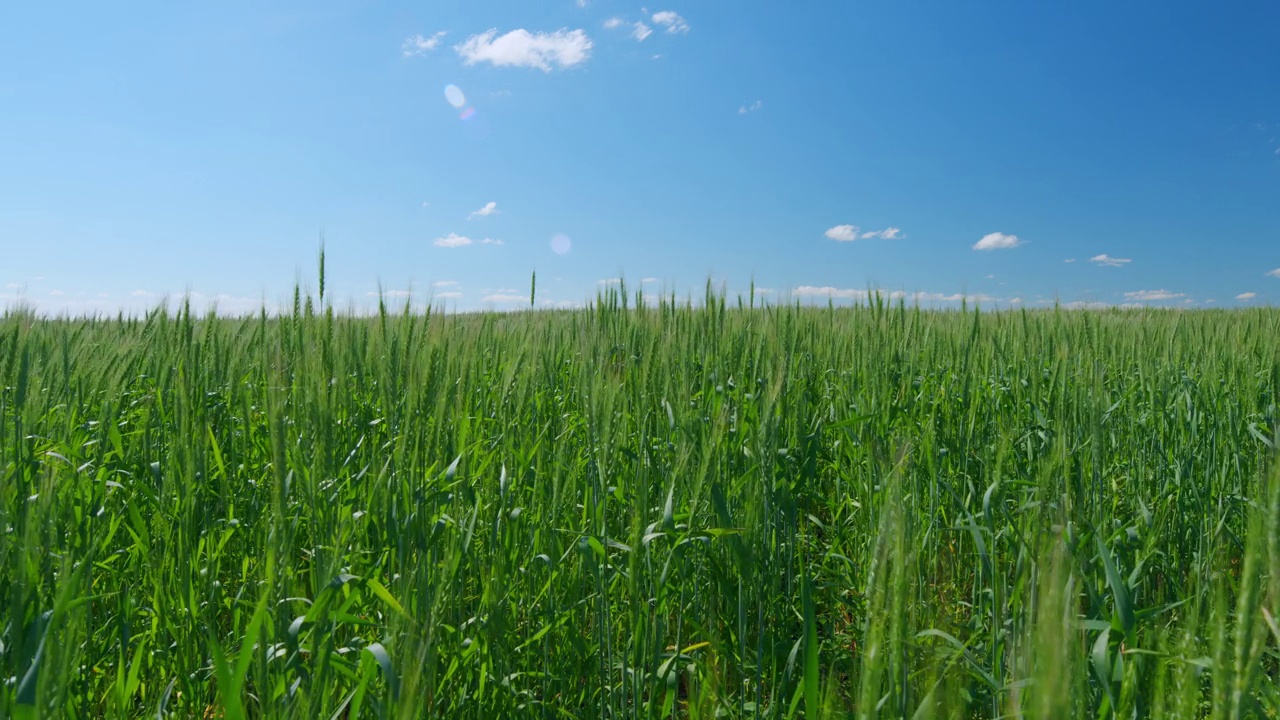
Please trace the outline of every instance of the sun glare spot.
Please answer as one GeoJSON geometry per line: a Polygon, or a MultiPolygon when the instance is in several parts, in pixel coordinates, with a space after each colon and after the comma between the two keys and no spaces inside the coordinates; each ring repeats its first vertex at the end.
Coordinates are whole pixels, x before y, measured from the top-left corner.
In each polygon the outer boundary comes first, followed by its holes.
{"type": "Polygon", "coordinates": [[[561,255],[567,254],[571,249],[571,239],[566,235],[561,233],[555,235],[551,240],[551,246],[554,252],[561,255]]]}
{"type": "Polygon", "coordinates": [[[446,100],[456,108],[462,108],[466,103],[465,95],[462,90],[455,85],[450,84],[445,87],[444,92],[446,100]]]}

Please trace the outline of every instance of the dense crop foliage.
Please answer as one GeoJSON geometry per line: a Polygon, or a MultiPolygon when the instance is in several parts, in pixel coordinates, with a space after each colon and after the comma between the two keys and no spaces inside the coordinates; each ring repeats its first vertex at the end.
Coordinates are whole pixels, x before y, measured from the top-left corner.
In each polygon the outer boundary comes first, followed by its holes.
{"type": "Polygon", "coordinates": [[[388,312],[347,318],[302,298],[289,313],[233,320],[160,310],[137,319],[42,319],[11,311],[0,325],[0,717],[531,717],[1215,717],[1267,716],[1280,706],[1276,614],[1280,601],[1280,476],[1273,468],[1280,370],[1280,313],[1273,311],[933,312],[876,303],[861,308],[732,307],[712,293],[697,306],[631,306],[616,292],[583,311],[461,315],[388,312]]]}

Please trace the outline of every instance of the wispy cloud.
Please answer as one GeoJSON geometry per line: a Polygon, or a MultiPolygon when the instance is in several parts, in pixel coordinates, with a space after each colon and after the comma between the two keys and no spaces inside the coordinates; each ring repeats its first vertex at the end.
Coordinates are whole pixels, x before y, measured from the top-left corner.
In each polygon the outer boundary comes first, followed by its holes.
{"type": "Polygon", "coordinates": [[[459,235],[455,233],[450,233],[449,235],[436,238],[432,244],[439,247],[452,248],[462,247],[472,245],[474,241],[468,237],[459,235]]]}
{"type": "Polygon", "coordinates": [[[437,281],[432,283],[432,288],[458,287],[461,284],[458,281],[448,280],[441,281],[437,281]]]}
{"type": "Polygon", "coordinates": [[[468,66],[487,61],[495,66],[528,67],[550,72],[555,65],[563,69],[581,64],[589,58],[594,45],[583,29],[571,30],[563,29],[550,33],[539,32],[531,33],[524,29],[517,29],[500,36],[495,28],[473,36],[454,48],[468,66]]]}
{"type": "Polygon", "coordinates": [[[1265,273],[1265,276],[1271,277],[1280,278],[1280,267],[1265,273]]]}
{"type": "Polygon", "coordinates": [[[49,296],[61,296],[65,295],[65,292],[59,289],[56,289],[49,292],[49,296]]]}
{"type": "Polygon", "coordinates": [[[521,302],[527,302],[529,297],[515,294],[503,294],[499,293],[485,296],[481,298],[482,302],[502,303],[521,302]]]}
{"type": "Polygon", "coordinates": [[[1131,259],[1123,258],[1115,258],[1105,254],[1100,254],[1089,258],[1089,262],[1102,266],[1111,267],[1121,267],[1131,262],[1131,259]]]}
{"type": "Polygon", "coordinates": [[[828,238],[840,242],[850,242],[857,239],[859,228],[853,225],[838,225],[828,229],[824,234],[828,238]]]}
{"type": "Polygon", "coordinates": [[[485,239],[480,240],[480,244],[487,245],[495,245],[499,246],[504,245],[503,241],[499,239],[483,238],[485,239]]]}
{"type": "Polygon", "coordinates": [[[652,16],[652,20],[655,24],[666,27],[666,32],[673,34],[684,34],[689,32],[690,27],[683,17],[673,11],[661,11],[656,13],[652,16]]]}
{"type": "Polygon", "coordinates": [[[490,201],[478,210],[474,211],[469,214],[468,218],[481,217],[487,217],[498,213],[497,206],[495,201],[490,201]]]}
{"type": "Polygon", "coordinates": [[[1256,298],[1257,294],[1253,292],[1245,292],[1237,295],[1235,298],[1237,300],[1247,302],[1256,298]]]}
{"type": "Polygon", "coordinates": [[[372,291],[366,292],[366,297],[402,298],[409,298],[413,293],[409,290],[405,290],[391,289],[393,290],[372,291]]]}
{"type": "Polygon", "coordinates": [[[624,24],[624,20],[618,17],[611,17],[602,24],[605,29],[616,29],[624,24]]]}
{"type": "Polygon", "coordinates": [[[1163,289],[1158,290],[1145,290],[1125,292],[1124,296],[1128,301],[1138,302],[1161,301],[1187,297],[1185,293],[1176,293],[1163,289]]]}
{"type": "Polygon", "coordinates": [[[437,293],[434,296],[435,299],[457,299],[462,297],[462,293],[457,291],[449,291],[445,292],[437,293]]]}
{"type": "Polygon", "coordinates": [[[1070,259],[1065,259],[1064,262],[1070,264],[1070,263],[1074,263],[1076,262],[1076,258],[1068,258],[1070,259]]]}
{"type": "Polygon", "coordinates": [[[131,292],[130,295],[134,297],[153,297],[154,293],[144,290],[139,289],[131,292]]]}
{"type": "Polygon", "coordinates": [[[424,54],[434,50],[440,45],[442,39],[448,33],[441,31],[429,37],[425,37],[419,34],[417,34],[405,40],[402,45],[402,55],[406,58],[424,54]]]}
{"type": "Polygon", "coordinates": [[[1015,235],[997,232],[986,235],[973,245],[971,249],[982,251],[987,251],[1001,249],[1011,249],[1019,246],[1024,243],[1015,235]]]}
{"type": "Polygon", "coordinates": [[[606,285],[621,284],[621,278],[609,278],[598,280],[598,285],[606,285]]]}
{"type": "Polygon", "coordinates": [[[651,28],[643,22],[638,21],[633,24],[631,36],[638,41],[643,41],[652,34],[651,28]]]}
{"type": "Polygon", "coordinates": [[[865,300],[876,296],[890,300],[906,299],[915,302],[927,303],[932,302],[998,302],[1000,298],[983,294],[943,293],[918,291],[910,293],[899,291],[889,291],[838,288],[830,286],[798,286],[791,291],[794,296],[803,298],[822,297],[838,299],[865,300]]]}
{"type": "Polygon", "coordinates": [[[660,283],[662,279],[655,277],[645,277],[641,279],[641,283],[649,284],[650,283],[660,283]]]}
{"type": "Polygon", "coordinates": [[[763,104],[761,100],[756,100],[755,102],[749,105],[740,106],[738,113],[743,115],[760,110],[763,104]]]}
{"type": "Polygon", "coordinates": [[[878,231],[870,231],[860,234],[861,239],[877,238],[886,239],[901,239],[901,231],[899,228],[891,227],[884,230],[878,231]]]}

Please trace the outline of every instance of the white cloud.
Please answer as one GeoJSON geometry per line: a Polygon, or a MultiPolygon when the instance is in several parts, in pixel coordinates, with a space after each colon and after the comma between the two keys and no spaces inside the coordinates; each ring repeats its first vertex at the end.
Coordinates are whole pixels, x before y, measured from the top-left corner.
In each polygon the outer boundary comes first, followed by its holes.
{"type": "Polygon", "coordinates": [[[617,17],[612,17],[605,21],[603,25],[604,29],[615,29],[619,27],[625,23],[621,18],[617,17]]]}
{"type": "Polygon", "coordinates": [[[449,287],[456,287],[461,285],[458,281],[448,280],[443,281],[437,281],[432,283],[432,287],[438,288],[449,287]]]}
{"type": "Polygon", "coordinates": [[[745,105],[740,107],[737,114],[746,114],[760,110],[762,107],[762,100],[757,100],[749,106],[745,105]]]}
{"type": "Polygon", "coordinates": [[[413,36],[405,40],[402,45],[402,55],[406,58],[427,53],[436,49],[439,45],[442,39],[447,33],[442,31],[436,33],[430,37],[425,37],[419,34],[413,36]]]}
{"type": "Polygon", "coordinates": [[[838,299],[865,300],[877,296],[890,300],[906,299],[915,302],[995,302],[1001,299],[982,294],[971,295],[960,293],[947,294],[921,291],[910,293],[899,291],[888,292],[877,290],[870,291],[861,289],[845,289],[828,286],[800,286],[793,289],[792,294],[797,297],[824,297],[838,299]]]}
{"type": "Polygon", "coordinates": [[[1063,261],[1066,263],[1074,263],[1076,262],[1076,258],[1070,258],[1063,261]]]}
{"type": "Polygon", "coordinates": [[[645,277],[641,279],[641,283],[660,283],[662,279],[655,277],[645,277]]]}
{"type": "Polygon", "coordinates": [[[994,232],[986,235],[971,247],[975,250],[986,251],[1000,249],[1013,249],[1024,243],[1015,235],[1006,234],[998,232],[994,232]]]}
{"type": "Polygon", "coordinates": [[[470,213],[469,218],[480,217],[487,217],[498,213],[497,206],[495,201],[490,201],[477,211],[470,213]]]}
{"type": "Polygon", "coordinates": [[[1011,299],[1010,298],[1009,303],[1012,304],[1019,304],[1023,303],[1023,299],[1020,297],[1015,297],[1011,299]]]}
{"type": "Polygon", "coordinates": [[[1066,310],[1091,309],[1107,309],[1113,306],[1109,303],[1093,301],[1073,301],[1075,302],[1061,303],[1059,307],[1066,310]]]}
{"type": "Polygon", "coordinates": [[[824,234],[828,238],[840,242],[848,242],[856,240],[859,230],[858,226],[848,225],[838,225],[828,229],[824,234]]]}
{"type": "Polygon", "coordinates": [[[579,8],[585,8],[589,4],[589,0],[576,0],[576,3],[579,8]]]}
{"type": "Polygon", "coordinates": [[[652,21],[658,25],[665,26],[668,33],[675,34],[681,34],[688,33],[690,28],[685,19],[675,12],[671,11],[661,11],[656,13],[652,17],[652,21]]]}
{"type": "Polygon", "coordinates": [[[406,298],[411,296],[411,291],[407,290],[385,290],[380,293],[376,291],[370,291],[366,293],[366,296],[371,297],[402,298],[406,298]]]}
{"type": "Polygon", "coordinates": [[[1170,291],[1161,289],[1162,290],[1145,290],[1125,292],[1124,296],[1127,300],[1136,302],[1161,301],[1186,297],[1185,293],[1174,293],[1170,291]]]}
{"type": "Polygon", "coordinates": [[[606,278],[598,281],[598,285],[606,285],[621,284],[621,279],[619,278],[606,278]]]}
{"type": "Polygon", "coordinates": [[[651,28],[643,22],[637,22],[633,24],[632,37],[639,41],[643,41],[652,34],[651,28]]]}
{"type": "Polygon", "coordinates": [[[6,284],[6,289],[20,289],[21,285],[15,282],[11,282],[6,284]]]}
{"type": "Polygon", "coordinates": [[[437,293],[434,296],[435,299],[456,299],[462,297],[462,293],[457,291],[451,291],[447,292],[437,293]]]}
{"type": "Polygon", "coordinates": [[[440,247],[453,248],[473,245],[473,239],[453,233],[450,233],[449,235],[437,238],[433,242],[434,245],[440,247]]]}
{"type": "Polygon", "coordinates": [[[472,36],[454,48],[468,66],[487,61],[495,66],[529,67],[549,72],[555,66],[566,68],[581,64],[589,58],[593,43],[584,31],[563,29],[550,33],[532,33],[519,28],[498,37],[496,28],[484,33],[472,36]]]}
{"type": "Polygon", "coordinates": [[[1102,266],[1111,267],[1120,267],[1131,262],[1131,259],[1121,258],[1113,258],[1106,254],[1100,254],[1089,258],[1089,262],[1102,266]]]}
{"type": "Polygon", "coordinates": [[[1253,292],[1247,292],[1236,295],[1236,299],[1242,301],[1249,301],[1257,297],[1257,294],[1253,292]]]}
{"type": "Polygon", "coordinates": [[[902,231],[898,228],[891,227],[881,231],[869,231],[861,234],[859,238],[864,239],[873,238],[890,239],[899,239],[903,236],[899,235],[902,231]]]}
{"type": "Polygon", "coordinates": [[[483,238],[485,239],[480,240],[480,244],[487,245],[496,245],[500,246],[505,244],[503,241],[499,239],[483,238]]]}
{"type": "Polygon", "coordinates": [[[1280,267],[1270,271],[1264,274],[1266,276],[1280,278],[1280,267]]]}
{"type": "Polygon", "coordinates": [[[528,296],[524,296],[513,294],[493,294],[482,297],[482,302],[505,303],[528,301],[528,296]]]}

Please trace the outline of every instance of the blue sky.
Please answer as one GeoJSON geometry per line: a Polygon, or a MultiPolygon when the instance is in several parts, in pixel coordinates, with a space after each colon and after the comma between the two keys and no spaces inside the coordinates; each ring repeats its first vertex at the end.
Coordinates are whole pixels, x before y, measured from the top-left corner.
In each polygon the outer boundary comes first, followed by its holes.
{"type": "Polygon", "coordinates": [[[537,270],[540,302],[579,303],[620,273],[636,288],[699,295],[708,277],[733,295],[754,281],[778,298],[849,302],[871,287],[937,306],[964,296],[1002,307],[1053,302],[1213,306],[1280,303],[1280,5],[1273,2],[889,2],[727,3],[681,0],[652,5],[610,0],[392,2],[7,3],[0,20],[0,292],[54,313],[132,310],[187,293],[230,311],[277,305],[298,281],[313,287],[319,238],[326,237],[330,291],[340,305],[367,306],[380,289],[462,309],[527,305],[530,272],[537,270]]]}

